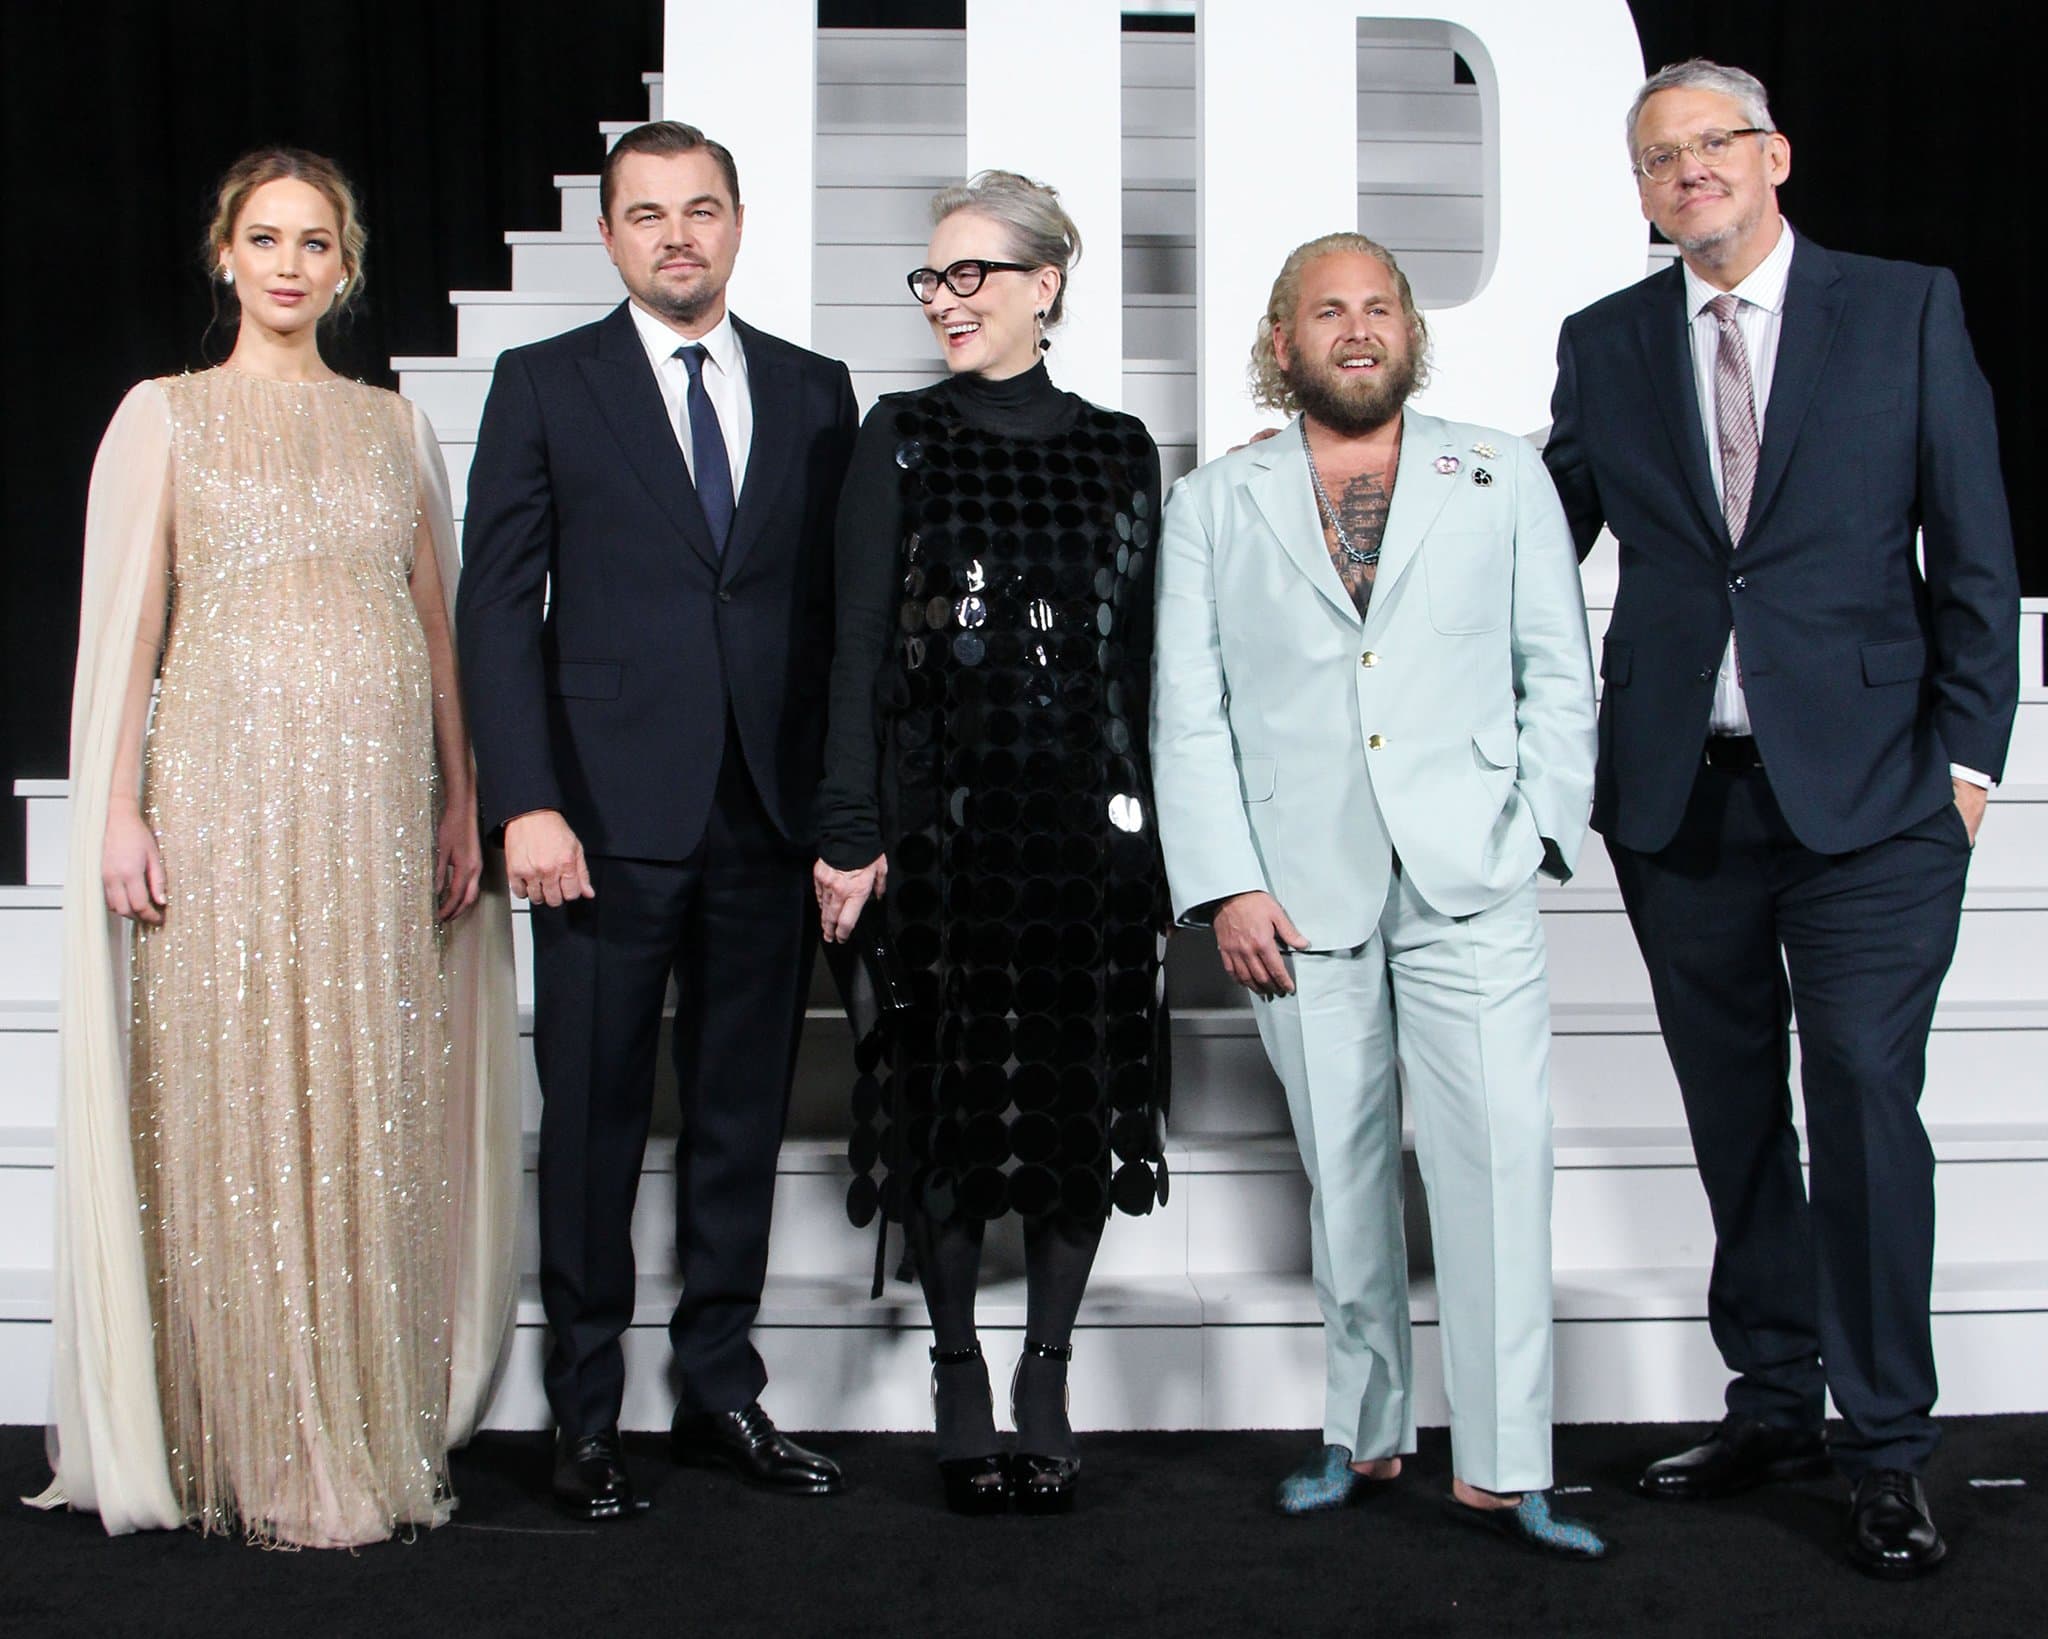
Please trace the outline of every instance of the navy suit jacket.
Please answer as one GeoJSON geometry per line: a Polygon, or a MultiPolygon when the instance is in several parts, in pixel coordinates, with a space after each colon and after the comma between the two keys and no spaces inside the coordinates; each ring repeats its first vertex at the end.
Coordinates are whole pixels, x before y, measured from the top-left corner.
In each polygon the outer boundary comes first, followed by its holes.
{"type": "Polygon", "coordinates": [[[731,714],[755,786],[775,824],[796,848],[812,846],[833,628],[832,534],[836,505],[859,417],[846,366],[733,321],[746,356],[755,430],[725,553],[715,551],[682,452],[625,303],[600,322],[501,355],[485,407],[469,481],[456,629],[486,832],[533,809],[558,809],[592,854],[678,860],[696,848],[710,810],[731,714]]]}
{"type": "Polygon", "coordinates": [[[1799,842],[1820,853],[1843,853],[1895,834],[1951,802],[1950,762],[2000,777],[2018,699],[2018,582],[1989,389],[1973,357],[1954,276],[1946,270],[1826,251],[1802,235],[1795,242],[1749,520],[1739,551],[1732,550],[1712,478],[1696,394],[1681,270],[1676,264],[1570,317],[1561,333],[1551,435],[1544,454],[1583,558],[1605,522],[1619,541],[1621,580],[1603,652],[1594,827],[1629,849],[1654,853],[1673,838],[1701,763],[1716,675],[1732,625],[1754,734],[1778,804],[1799,842]]]}

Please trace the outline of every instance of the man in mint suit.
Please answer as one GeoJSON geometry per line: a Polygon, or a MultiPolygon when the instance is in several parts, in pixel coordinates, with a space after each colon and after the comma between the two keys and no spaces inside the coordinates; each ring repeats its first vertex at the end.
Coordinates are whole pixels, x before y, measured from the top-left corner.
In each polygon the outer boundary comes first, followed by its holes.
{"type": "Polygon", "coordinates": [[[1282,1083],[1309,1180],[1314,1279],[1325,1322],[1328,1379],[1323,1448],[1281,1483],[1276,1502],[1290,1514],[1336,1506],[1396,1476],[1415,1439],[1402,1192],[1401,1080],[1412,1111],[1431,1216],[1459,1519],[1547,1552],[1588,1559],[1605,1551],[1596,1534],[1551,1515],[1551,1128],[1547,1070],[1550,1024],[1537,873],[1568,879],[1586,831],[1595,762],[1595,706],[1584,603],[1570,531],[1540,458],[1523,438],[1404,410],[1426,371],[1426,328],[1392,256],[1360,235],[1335,234],[1298,248],[1277,278],[1252,360],[1256,399],[1297,418],[1280,434],[1210,462],[1177,484],[1165,510],[1158,578],[1152,741],[1159,824],[1178,919],[1213,926],[1226,970],[1253,991],[1260,1035],[1282,1083]]]}

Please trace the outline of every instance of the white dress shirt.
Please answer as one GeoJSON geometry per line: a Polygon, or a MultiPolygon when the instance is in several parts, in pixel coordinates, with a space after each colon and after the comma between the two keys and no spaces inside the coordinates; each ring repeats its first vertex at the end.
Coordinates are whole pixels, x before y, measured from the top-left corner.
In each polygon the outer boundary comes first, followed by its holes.
{"type": "MultiPolygon", "coordinates": [[[[1793,235],[1788,223],[1783,225],[1776,243],[1764,259],[1731,293],[1739,299],[1734,318],[1747,352],[1755,398],[1756,425],[1761,442],[1781,329],[1784,301],[1792,257],[1793,235]]],[[[1715,490],[1719,496],[1725,485],[1718,434],[1715,367],[1719,348],[1719,325],[1709,306],[1722,293],[1681,262],[1688,310],[1696,391],[1715,490]]],[[[1747,735],[1752,732],[1731,631],[1716,681],[1709,730],[1716,735],[1747,735]]]]}
{"type": "MultiPolygon", "coordinates": [[[[701,373],[706,392],[718,419],[729,461],[733,494],[736,502],[741,492],[752,436],[751,400],[744,349],[728,314],[694,343],[704,346],[707,356],[701,373]]],[[[686,398],[689,378],[686,363],[675,355],[677,348],[693,344],[631,300],[627,307],[645,348],[673,430],[695,482],[695,456],[689,428],[686,398]]]]}
{"type": "MultiPolygon", "coordinates": [[[[1786,290],[1793,254],[1794,235],[1788,223],[1783,223],[1777,242],[1761,263],[1730,292],[1739,299],[1734,318],[1749,356],[1757,430],[1761,443],[1781,331],[1786,290]]],[[[1688,310],[1696,392],[1715,489],[1718,497],[1724,488],[1715,396],[1719,327],[1709,305],[1721,293],[1681,262],[1688,310]]],[[[1718,735],[1749,735],[1751,726],[1739,673],[1734,636],[1731,631],[1716,680],[1709,731],[1718,735]]],[[[1988,789],[1994,784],[1988,775],[1951,763],[1951,777],[1988,789]]]]}

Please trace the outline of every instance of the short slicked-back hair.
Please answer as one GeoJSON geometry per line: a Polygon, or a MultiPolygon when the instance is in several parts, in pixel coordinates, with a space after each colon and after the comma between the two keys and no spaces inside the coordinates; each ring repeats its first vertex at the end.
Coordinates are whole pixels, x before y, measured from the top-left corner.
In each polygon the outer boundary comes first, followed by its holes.
{"type": "Polygon", "coordinates": [[[629,154],[678,155],[699,151],[708,152],[721,168],[735,211],[741,203],[736,164],[730,151],[695,127],[681,122],[663,120],[643,124],[623,134],[607,155],[600,174],[600,211],[608,221],[615,192],[616,174],[620,161],[629,154]]]}

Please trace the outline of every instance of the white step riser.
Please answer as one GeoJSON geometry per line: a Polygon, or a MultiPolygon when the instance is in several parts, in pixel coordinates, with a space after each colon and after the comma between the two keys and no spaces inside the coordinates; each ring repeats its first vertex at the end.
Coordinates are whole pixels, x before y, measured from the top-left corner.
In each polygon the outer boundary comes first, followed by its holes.
{"type": "Polygon", "coordinates": [[[903,84],[955,84],[964,82],[966,45],[964,29],[821,29],[816,36],[817,77],[822,84],[882,81],[903,84]]]}
{"type": "MultiPolygon", "coordinates": [[[[962,78],[950,77],[944,81],[903,82],[876,80],[823,80],[816,89],[814,118],[819,129],[862,125],[888,127],[929,126],[964,134],[966,119],[966,89],[962,78]]],[[[959,74],[964,76],[964,46],[959,74]]]]}
{"type": "MultiPolygon", "coordinates": [[[[817,244],[901,243],[922,246],[930,239],[930,186],[892,183],[882,176],[845,184],[820,186],[816,191],[814,233],[817,244]]],[[[1191,178],[1177,187],[1127,185],[1124,190],[1123,231],[1129,235],[1193,235],[1195,223],[1193,186],[1191,178]]],[[[578,222],[577,231],[595,231],[578,222]]]]}
{"type": "MultiPolygon", "coordinates": [[[[818,134],[815,179],[823,187],[901,178],[953,179],[964,173],[965,134],[847,130],[818,134]]],[[[1476,141],[1377,140],[1363,135],[1357,145],[1358,176],[1371,185],[1428,188],[1456,195],[1479,195],[1483,188],[1483,147],[1476,141]]],[[[1196,175],[1196,140],[1191,131],[1184,135],[1125,134],[1120,141],[1124,176],[1145,181],[1190,180],[1196,175]]]]}
{"type": "MultiPolygon", "coordinates": [[[[1084,1310],[1072,1380],[1074,1425],[1083,1431],[1124,1428],[1312,1428],[1320,1415],[1324,1378],[1323,1337],[1315,1325],[1110,1327],[1091,1325],[1084,1310]]],[[[758,1327],[753,1338],[770,1372],[766,1400],[782,1425],[793,1430],[929,1430],[927,1330],[900,1304],[895,1326],[758,1327]]],[[[1558,1423],[1711,1421],[1720,1415],[1726,1374],[1702,1320],[1560,1323],[1554,1329],[1558,1423]]],[[[1937,1314],[1934,1335],[1942,1387],[1939,1415],[1965,1416],[2040,1409],[2041,1399],[2031,1364],[2048,1357],[2048,1314],[1937,1314]]],[[[51,1333],[46,1322],[0,1322],[0,1423],[36,1425],[48,1416],[51,1333]]],[[[625,1428],[663,1430],[672,1415],[669,1344],[662,1327],[649,1323],[628,1331],[625,1428]]],[[[544,1429],[550,1421],[540,1383],[547,1336],[539,1324],[521,1324],[486,1426],[499,1429],[544,1429]]],[[[1414,1328],[1415,1397],[1419,1424],[1435,1428],[1447,1422],[1436,1326],[1414,1328]]],[[[982,1330],[1002,1424],[1008,1426],[1004,1385],[1021,1345],[1021,1315],[998,1325],[998,1312],[984,1308],[982,1330]]]]}
{"type": "MultiPolygon", "coordinates": [[[[1477,86],[1446,84],[1439,88],[1392,89],[1363,85],[1357,95],[1358,129],[1363,136],[1385,139],[1476,141],[1481,130],[1481,107],[1477,86]]],[[[1196,121],[1196,92],[1193,85],[1165,86],[1133,85],[1126,76],[1122,97],[1122,119],[1125,130],[1193,131],[1196,121]]]]}
{"type": "Polygon", "coordinates": [[[457,352],[460,357],[495,358],[499,352],[545,338],[601,319],[617,304],[618,297],[547,303],[489,303],[457,302],[457,352]]]}

